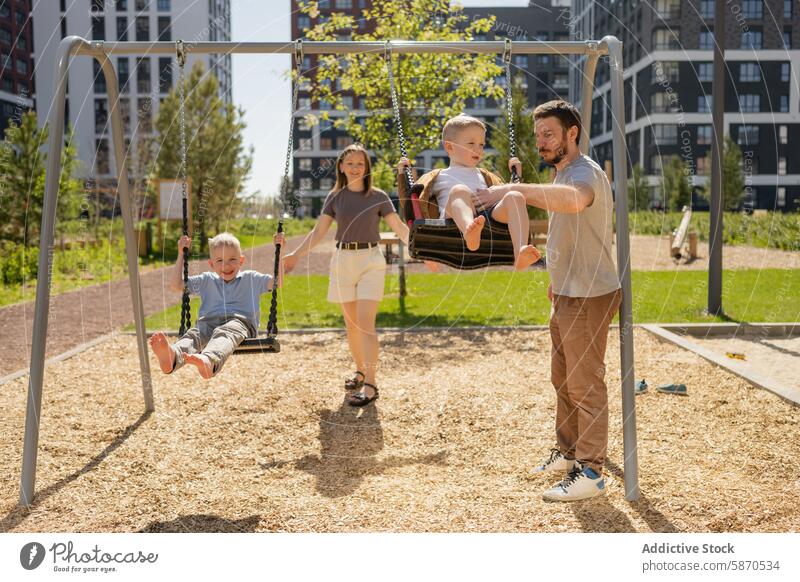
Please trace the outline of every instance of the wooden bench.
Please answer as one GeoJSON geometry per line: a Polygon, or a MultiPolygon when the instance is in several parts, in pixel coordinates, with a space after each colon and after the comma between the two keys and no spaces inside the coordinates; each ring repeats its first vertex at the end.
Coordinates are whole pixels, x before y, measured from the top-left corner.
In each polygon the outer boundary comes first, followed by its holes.
{"type": "Polygon", "coordinates": [[[380,232],[380,244],[386,247],[385,257],[387,264],[391,264],[392,260],[398,258],[397,254],[393,252],[394,245],[399,245],[400,241],[399,237],[393,232],[380,232]]]}

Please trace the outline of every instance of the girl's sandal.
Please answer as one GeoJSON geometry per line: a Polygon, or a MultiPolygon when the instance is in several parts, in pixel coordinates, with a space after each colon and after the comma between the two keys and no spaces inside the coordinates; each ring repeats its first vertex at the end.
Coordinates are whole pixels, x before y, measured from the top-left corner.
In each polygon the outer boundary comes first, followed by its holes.
{"type": "Polygon", "coordinates": [[[363,385],[365,376],[361,371],[356,371],[354,377],[350,379],[345,379],[345,390],[350,391],[360,389],[363,385]],[[360,375],[361,379],[358,379],[360,375]]]}
{"type": "Polygon", "coordinates": [[[369,387],[374,390],[374,394],[370,397],[365,394],[366,393],[360,392],[354,393],[349,396],[347,401],[349,405],[356,407],[362,407],[366,406],[379,398],[379,393],[378,389],[375,385],[368,383],[363,383],[363,388],[369,387]]]}

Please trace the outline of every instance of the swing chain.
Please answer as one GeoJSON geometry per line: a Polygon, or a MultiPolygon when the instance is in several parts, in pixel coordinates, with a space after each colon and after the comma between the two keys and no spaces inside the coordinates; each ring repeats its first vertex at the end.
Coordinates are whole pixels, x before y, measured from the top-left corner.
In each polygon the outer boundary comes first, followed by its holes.
{"type": "MultiPolygon", "coordinates": [[[[509,138],[509,157],[516,157],[516,145],[513,106],[511,65],[512,53],[512,41],[506,37],[504,46],[503,61],[505,66],[507,122],[509,138]]],[[[512,183],[520,183],[520,178],[515,169],[511,170],[512,183]]]]}
{"type": "MultiPolygon", "coordinates": [[[[186,128],[185,111],[185,64],[186,60],[185,47],[182,40],[178,40],[176,44],[176,57],[179,67],[178,91],[179,95],[179,124],[180,146],[180,157],[179,176],[181,184],[183,231],[184,236],[188,236],[188,203],[187,166],[186,128]]],[[[188,284],[189,258],[189,248],[183,248],[183,277],[184,285],[181,310],[181,320],[179,332],[181,336],[191,327],[191,315],[188,284]]]]}
{"type": "MultiPolygon", "coordinates": [[[[407,158],[407,154],[405,138],[400,112],[399,101],[395,84],[391,57],[392,55],[392,49],[390,41],[387,41],[385,47],[385,57],[388,75],[394,118],[399,140],[399,148],[402,157],[407,158]]],[[[414,183],[412,176],[410,167],[406,165],[405,170],[406,179],[408,190],[411,190],[414,183]]]]}

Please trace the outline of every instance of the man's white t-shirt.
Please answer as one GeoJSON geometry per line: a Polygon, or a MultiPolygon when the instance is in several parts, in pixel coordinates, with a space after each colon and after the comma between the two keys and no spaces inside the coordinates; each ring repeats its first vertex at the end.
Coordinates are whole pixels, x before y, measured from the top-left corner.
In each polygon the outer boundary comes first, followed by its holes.
{"type": "Polygon", "coordinates": [[[474,193],[487,187],[487,185],[479,169],[461,166],[450,166],[440,172],[434,181],[433,186],[433,192],[440,210],[440,218],[446,218],[445,210],[449,197],[450,192],[455,185],[464,185],[474,193]]]}

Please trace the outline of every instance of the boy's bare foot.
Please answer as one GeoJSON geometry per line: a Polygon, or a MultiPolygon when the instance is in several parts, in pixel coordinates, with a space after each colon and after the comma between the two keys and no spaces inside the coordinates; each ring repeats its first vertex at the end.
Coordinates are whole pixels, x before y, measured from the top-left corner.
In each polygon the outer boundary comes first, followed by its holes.
{"type": "Polygon", "coordinates": [[[523,270],[535,263],[542,257],[537,248],[531,245],[526,245],[521,248],[515,260],[514,268],[518,271],[523,270]]]}
{"type": "Polygon", "coordinates": [[[212,365],[209,359],[201,354],[189,354],[185,356],[184,355],[185,363],[193,365],[198,368],[200,375],[205,379],[210,379],[214,374],[212,365]]]}
{"type": "Polygon", "coordinates": [[[168,374],[173,371],[175,362],[175,355],[164,332],[156,332],[151,337],[149,341],[150,345],[158,360],[162,372],[168,374]]]}
{"type": "Polygon", "coordinates": [[[471,251],[477,250],[480,246],[481,232],[486,220],[484,216],[478,216],[468,225],[465,233],[464,234],[464,238],[467,248],[471,251]]]}

